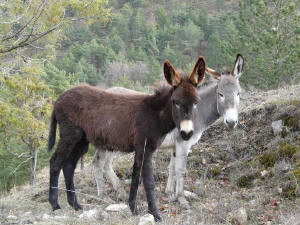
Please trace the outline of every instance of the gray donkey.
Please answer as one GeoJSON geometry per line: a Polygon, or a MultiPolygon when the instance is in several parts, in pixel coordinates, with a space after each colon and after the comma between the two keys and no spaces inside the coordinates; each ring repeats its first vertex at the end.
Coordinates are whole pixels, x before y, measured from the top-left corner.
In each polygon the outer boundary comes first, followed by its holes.
{"type": "MultiPolygon", "coordinates": [[[[238,53],[233,68],[231,72],[226,72],[221,74],[214,70],[206,67],[206,72],[218,80],[205,87],[200,87],[198,92],[201,99],[197,105],[197,117],[195,123],[190,125],[194,132],[193,136],[187,141],[183,140],[177,129],[175,129],[168,134],[159,148],[172,149],[171,159],[169,166],[169,174],[166,188],[166,192],[172,201],[177,199],[182,207],[186,209],[190,207],[188,202],[184,196],[184,174],[186,170],[188,152],[193,145],[197,143],[204,131],[219,118],[223,116],[225,125],[230,128],[236,127],[238,120],[239,96],[241,89],[239,83],[239,79],[242,74],[244,62],[243,57],[238,53]]],[[[119,179],[116,175],[112,167],[112,163],[116,153],[110,152],[103,149],[98,149],[95,154],[93,161],[94,173],[97,185],[98,195],[104,196],[104,182],[103,175],[105,174],[112,184],[115,190],[121,190],[121,183],[119,179]]],[[[111,88],[110,91],[120,93],[135,94],[138,92],[122,88],[111,88]]]]}

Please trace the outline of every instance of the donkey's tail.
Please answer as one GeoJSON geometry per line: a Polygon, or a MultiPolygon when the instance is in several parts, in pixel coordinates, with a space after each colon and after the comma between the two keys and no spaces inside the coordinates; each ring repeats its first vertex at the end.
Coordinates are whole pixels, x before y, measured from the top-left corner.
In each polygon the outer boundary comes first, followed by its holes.
{"type": "Polygon", "coordinates": [[[56,119],[55,112],[53,111],[51,116],[51,120],[49,132],[48,145],[48,152],[52,149],[55,143],[56,135],[57,120],[56,119]]]}

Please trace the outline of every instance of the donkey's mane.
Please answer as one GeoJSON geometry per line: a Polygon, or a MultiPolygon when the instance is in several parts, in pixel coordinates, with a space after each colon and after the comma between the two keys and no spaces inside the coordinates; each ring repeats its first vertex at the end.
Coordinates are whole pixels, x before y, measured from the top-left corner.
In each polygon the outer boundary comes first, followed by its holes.
{"type": "Polygon", "coordinates": [[[211,83],[203,87],[203,86],[199,88],[198,87],[198,91],[200,96],[200,99],[202,95],[206,95],[207,93],[211,93],[211,90],[214,89],[215,89],[218,84],[217,82],[212,82],[214,83],[211,83]]]}
{"type": "Polygon", "coordinates": [[[154,94],[147,97],[146,101],[153,109],[157,110],[161,110],[165,105],[166,98],[170,98],[173,92],[173,88],[169,85],[164,84],[155,89],[155,90],[154,94]]]}

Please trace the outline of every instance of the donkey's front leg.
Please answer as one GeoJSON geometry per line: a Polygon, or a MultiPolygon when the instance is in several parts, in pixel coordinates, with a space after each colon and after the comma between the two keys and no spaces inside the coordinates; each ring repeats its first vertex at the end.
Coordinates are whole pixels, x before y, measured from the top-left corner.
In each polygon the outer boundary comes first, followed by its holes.
{"type": "Polygon", "coordinates": [[[132,178],[129,196],[129,207],[133,214],[137,214],[136,205],[136,200],[138,187],[141,174],[141,170],[143,158],[143,154],[142,150],[141,152],[136,151],[135,154],[134,164],[133,167],[132,178]]]}
{"type": "Polygon", "coordinates": [[[156,222],[157,221],[161,221],[161,218],[158,212],[158,210],[155,201],[155,196],[154,191],[155,183],[153,174],[152,157],[152,153],[149,153],[145,155],[145,156],[143,164],[143,176],[144,188],[146,193],[148,205],[149,214],[150,212],[154,217],[156,222]]]}
{"type": "Polygon", "coordinates": [[[188,151],[190,147],[187,143],[183,142],[180,142],[176,143],[176,154],[175,163],[176,183],[176,195],[179,202],[182,208],[188,209],[190,208],[189,203],[185,198],[184,193],[184,175],[186,171],[187,159],[188,151]]]}
{"type": "Polygon", "coordinates": [[[176,151],[176,146],[174,146],[171,151],[171,155],[169,167],[169,173],[167,182],[166,189],[165,191],[168,196],[170,201],[175,201],[176,199],[175,193],[176,179],[175,169],[176,151]]]}

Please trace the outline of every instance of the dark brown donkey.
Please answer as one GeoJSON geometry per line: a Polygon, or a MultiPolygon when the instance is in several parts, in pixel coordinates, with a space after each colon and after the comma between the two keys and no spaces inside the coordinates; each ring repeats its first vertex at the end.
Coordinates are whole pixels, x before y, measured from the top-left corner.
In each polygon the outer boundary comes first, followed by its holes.
{"type": "Polygon", "coordinates": [[[196,87],[203,81],[205,70],[205,60],[200,56],[190,76],[180,76],[167,60],[164,64],[164,77],[171,86],[164,86],[159,88],[154,95],[132,95],[114,94],[86,85],[73,88],[60,95],[55,104],[51,119],[51,123],[48,146],[49,151],[54,147],[56,134],[56,125],[59,124],[60,138],[56,150],[50,159],[50,181],[49,200],[53,210],[60,208],[57,201],[58,197],[58,180],[61,167],[63,170],[67,192],[68,203],[76,210],[82,209],[75,196],[73,177],[78,159],[87,152],[89,143],[103,148],[125,152],[135,152],[131,186],[129,198],[129,204],[131,211],[135,213],[136,198],[140,175],[142,175],[147,198],[149,212],[154,216],[156,220],[161,220],[154,200],[154,183],[152,163],[152,154],[164,139],[165,135],[176,127],[184,140],[188,140],[193,134],[193,122],[195,118],[195,111],[199,98],[196,87]]]}

